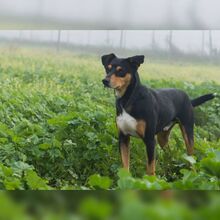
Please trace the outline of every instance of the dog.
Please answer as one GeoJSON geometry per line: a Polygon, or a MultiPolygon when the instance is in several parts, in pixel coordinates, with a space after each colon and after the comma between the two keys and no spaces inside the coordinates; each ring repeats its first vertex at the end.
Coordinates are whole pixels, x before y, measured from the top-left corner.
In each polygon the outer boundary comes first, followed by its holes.
{"type": "Polygon", "coordinates": [[[102,81],[105,87],[111,88],[115,90],[116,98],[116,122],[118,130],[119,144],[119,148],[122,161],[123,167],[129,171],[130,154],[129,147],[130,136],[141,138],[146,146],[147,158],[146,173],[149,175],[155,175],[155,144],[156,146],[155,136],[157,136],[158,143],[163,150],[165,146],[167,146],[171,130],[175,124],[179,124],[186,147],[188,156],[193,154],[194,136],[193,132],[194,124],[194,119],[193,108],[204,103],[205,102],[214,98],[217,94],[207,94],[191,100],[187,94],[182,90],[171,88],[159,89],[155,90],[147,87],[141,84],[137,70],[142,63],[144,63],[144,55],[139,55],[126,58],[119,58],[114,54],[108,54],[101,57],[106,73],[105,77],[102,81]]]}

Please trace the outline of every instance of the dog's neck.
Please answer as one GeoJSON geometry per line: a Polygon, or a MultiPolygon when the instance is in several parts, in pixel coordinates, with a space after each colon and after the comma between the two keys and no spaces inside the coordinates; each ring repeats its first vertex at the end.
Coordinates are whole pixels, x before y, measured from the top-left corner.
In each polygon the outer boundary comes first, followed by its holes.
{"type": "MultiPolygon", "coordinates": [[[[129,107],[126,105],[129,105],[129,102],[133,100],[131,100],[135,95],[136,91],[141,85],[138,73],[136,72],[132,74],[132,78],[130,83],[127,88],[123,96],[121,97],[117,97],[117,102],[122,108],[129,107]]],[[[117,94],[115,95],[117,96],[117,94]]]]}

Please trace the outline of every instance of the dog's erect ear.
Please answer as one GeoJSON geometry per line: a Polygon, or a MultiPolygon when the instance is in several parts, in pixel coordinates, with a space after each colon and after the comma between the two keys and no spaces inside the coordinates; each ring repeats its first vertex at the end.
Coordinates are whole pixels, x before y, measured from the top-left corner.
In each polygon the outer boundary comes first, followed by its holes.
{"type": "Polygon", "coordinates": [[[102,63],[105,67],[106,66],[109,65],[112,60],[116,57],[115,54],[111,53],[112,54],[104,55],[101,57],[102,63]]]}
{"type": "Polygon", "coordinates": [[[137,67],[139,67],[143,62],[144,64],[144,55],[139,55],[135,56],[127,58],[127,59],[129,62],[137,67]]]}

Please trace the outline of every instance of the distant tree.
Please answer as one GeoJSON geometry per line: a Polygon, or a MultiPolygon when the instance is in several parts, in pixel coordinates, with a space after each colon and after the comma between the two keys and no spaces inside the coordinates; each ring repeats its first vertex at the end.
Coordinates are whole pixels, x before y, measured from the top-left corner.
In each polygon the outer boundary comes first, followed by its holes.
{"type": "Polygon", "coordinates": [[[128,31],[124,30],[124,34],[123,38],[124,36],[123,43],[123,48],[126,48],[126,42],[127,32],[128,31]]]}
{"type": "Polygon", "coordinates": [[[123,40],[124,30],[121,30],[120,33],[120,44],[119,46],[122,50],[123,46],[123,40]]]}
{"type": "Polygon", "coordinates": [[[167,38],[168,49],[170,54],[176,55],[180,55],[182,52],[173,42],[173,35],[174,31],[172,30],[170,30],[168,35],[167,38]]]}
{"type": "Polygon", "coordinates": [[[57,52],[61,51],[60,50],[61,36],[61,30],[58,30],[57,33],[57,52]]]}
{"type": "Polygon", "coordinates": [[[201,50],[201,54],[204,55],[205,53],[205,32],[203,29],[202,34],[202,39],[201,50]]]}
{"type": "Polygon", "coordinates": [[[87,31],[87,45],[89,46],[90,45],[91,31],[87,31]]]}
{"type": "Polygon", "coordinates": [[[213,53],[213,45],[212,36],[212,32],[213,31],[209,30],[209,51],[210,57],[213,53]]]}
{"type": "Polygon", "coordinates": [[[106,45],[109,46],[110,46],[110,35],[109,30],[106,30],[106,45]]]}
{"type": "Polygon", "coordinates": [[[170,52],[172,52],[173,48],[173,31],[171,30],[169,31],[168,40],[168,47],[170,52]]]}
{"type": "Polygon", "coordinates": [[[155,50],[156,48],[155,33],[156,32],[154,29],[152,32],[152,40],[151,44],[152,50],[155,50]]]}

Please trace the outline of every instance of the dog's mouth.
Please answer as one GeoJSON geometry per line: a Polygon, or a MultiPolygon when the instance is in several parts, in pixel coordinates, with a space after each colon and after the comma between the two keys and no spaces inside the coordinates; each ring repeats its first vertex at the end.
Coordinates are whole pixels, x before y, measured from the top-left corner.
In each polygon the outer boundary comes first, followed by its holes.
{"type": "Polygon", "coordinates": [[[107,88],[116,90],[120,90],[121,87],[119,86],[112,86],[109,84],[104,84],[104,87],[107,88]]]}
{"type": "Polygon", "coordinates": [[[102,80],[102,81],[105,88],[110,88],[116,90],[120,90],[121,86],[119,85],[113,86],[115,85],[111,85],[110,81],[109,81],[105,79],[102,80]]]}
{"type": "Polygon", "coordinates": [[[106,88],[117,90],[120,90],[120,86],[117,86],[113,87],[110,85],[104,85],[105,89],[106,88]]]}
{"type": "Polygon", "coordinates": [[[120,90],[120,86],[117,86],[112,89],[119,90],[120,90]]]}

